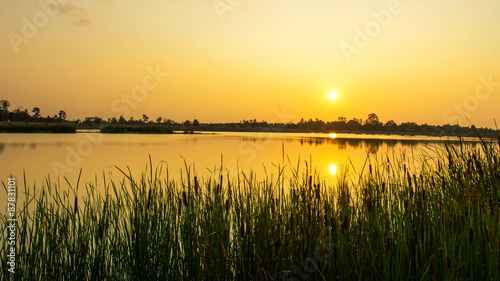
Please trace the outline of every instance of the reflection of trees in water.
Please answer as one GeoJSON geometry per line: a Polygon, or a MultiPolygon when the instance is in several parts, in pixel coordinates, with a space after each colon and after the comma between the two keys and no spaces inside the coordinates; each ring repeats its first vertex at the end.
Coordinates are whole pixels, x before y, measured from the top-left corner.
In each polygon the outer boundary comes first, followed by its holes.
{"type": "Polygon", "coordinates": [[[278,140],[281,142],[294,142],[298,141],[302,145],[317,146],[326,144],[331,145],[335,145],[339,150],[344,150],[348,147],[355,150],[358,149],[366,148],[369,153],[376,154],[382,146],[391,149],[399,145],[405,148],[424,144],[441,143],[440,141],[432,140],[407,140],[385,139],[358,139],[336,138],[312,137],[300,137],[294,138],[292,137],[288,138],[278,137],[274,136],[274,137],[265,138],[265,137],[260,138],[256,137],[245,137],[241,138],[242,141],[253,142],[267,142],[271,139],[274,140],[278,140]]]}
{"type": "Polygon", "coordinates": [[[345,150],[347,146],[346,143],[342,142],[338,142],[340,143],[337,143],[337,148],[340,150],[345,150]]]}
{"type": "MultiPolygon", "coordinates": [[[[259,142],[266,142],[266,143],[273,139],[278,139],[278,138],[268,137],[268,138],[246,137],[242,137],[241,140],[243,142],[254,142],[252,143],[259,142]]],[[[287,139],[289,138],[283,139],[279,138],[279,140],[280,141],[287,142],[291,142],[296,141],[293,139],[287,139]]]]}
{"type": "Polygon", "coordinates": [[[320,145],[324,143],[320,138],[309,138],[305,139],[301,139],[301,144],[303,145],[305,143],[311,145],[315,144],[313,145],[317,146],[320,145]]]}
{"type": "Polygon", "coordinates": [[[410,140],[372,139],[352,139],[330,138],[301,138],[297,140],[300,141],[301,145],[309,144],[310,145],[314,144],[316,145],[325,144],[336,145],[340,150],[344,150],[348,147],[354,149],[358,149],[365,148],[371,153],[377,153],[381,147],[393,148],[398,145],[405,147],[410,147],[423,144],[437,143],[440,141],[428,140],[410,140]]]}
{"type": "Polygon", "coordinates": [[[378,143],[370,142],[366,142],[366,147],[369,153],[372,154],[376,154],[378,152],[379,148],[381,145],[378,143]]]}
{"type": "MultiPolygon", "coordinates": [[[[18,148],[24,148],[24,147],[29,144],[21,143],[10,143],[6,144],[4,143],[0,143],[0,154],[4,152],[6,147],[7,146],[8,146],[15,149],[18,148]]],[[[35,143],[30,143],[29,146],[29,148],[33,150],[36,149],[37,144],[35,143]]]]}

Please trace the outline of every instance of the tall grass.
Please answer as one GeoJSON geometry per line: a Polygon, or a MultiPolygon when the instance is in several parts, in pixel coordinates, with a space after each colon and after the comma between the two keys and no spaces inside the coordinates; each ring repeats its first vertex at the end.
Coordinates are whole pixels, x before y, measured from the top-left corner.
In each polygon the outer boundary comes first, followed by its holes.
{"type": "MultiPolygon", "coordinates": [[[[500,280],[500,219],[500,139],[498,144],[484,141],[479,145],[462,142],[457,146],[446,146],[420,162],[417,168],[412,165],[414,160],[403,155],[386,155],[382,159],[368,158],[365,167],[354,176],[346,168],[332,185],[323,181],[308,163],[276,165],[276,173],[259,178],[253,173],[239,172],[236,176],[215,171],[211,178],[202,181],[193,175],[189,166],[181,179],[171,180],[164,165],[153,166],[151,162],[139,177],[134,177],[132,170],[118,170],[123,180],[108,179],[104,174],[102,183],[62,184],[47,180],[41,188],[25,186],[26,201],[18,213],[18,238],[16,280],[500,280]],[[80,187],[86,189],[86,198],[78,197],[80,187]]],[[[4,242],[1,247],[1,280],[10,278],[6,263],[7,248],[4,242]]],[[[7,224],[6,217],[1,217],[2,226],[7,224]]],[[[2,231],[1,241],[5,241],[6,232],[2,231]]]]}

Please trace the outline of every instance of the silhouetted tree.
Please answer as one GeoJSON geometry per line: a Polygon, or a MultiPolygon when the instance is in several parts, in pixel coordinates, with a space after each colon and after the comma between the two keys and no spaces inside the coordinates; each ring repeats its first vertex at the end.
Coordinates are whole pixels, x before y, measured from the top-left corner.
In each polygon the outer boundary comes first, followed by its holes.
{"type": "Polygon", "coordinates": [[[188,120],[187,119],[184,123],[184,125],[188,126],[191,125],[191,122],[188,120]]]}
{"type": "Polygon", "coordinates": [[[379,130],[382,129],[382,124],[379,120],[378,116],[374,113],[370,113],[372,114],[369,114],[367,119],[364,124],[364,129],[365,129],[369,131],[379,130]]]}
{"type": "Polygon", "coordinates": [[[36,107],[35,106],[32,110],[32,113],[34,113],[33,116],[35,118],[39,118],[41,116],[40,112],[40,108],[36,107]]]}
{"type": "Polygon", "coordinates": [[[122,116],[120,116],[118,122],[122,124],[125,123],[126,123],[126,119],[122,116]]]}
{"type": "Polygon", "coordinates": [[[404,122],[406,123],[402,123],[399,125],[399,129],[404,132],[413,132],[417,131],[418,127],[418,125],[414,122],[404,122]]]}
{"type": "Polygon", "coordinates": [[[385,130],[388,131],[396,131],[398,128],[398,126],[395,121],[391,120],[389,120],[384,126],[385,130]]]}
{"type": "Polygon", "coordinates": [[[29,121],[31,117],[26,109],[23,110],[20,106],[19,108],[17,108],[8,114],[10,120],[12,121],[23,122],[27,122],[29,121]]]}
{"type": "Polygon", "coordinates": [[[165,124],[170,125],[174,125],[175,123],[176,122],[171,119],[168,119],[164,118],[163,121],[165,124]]]}
{"type": "Polygon", "coordinates": [[[66,118],[67,116],[65,111],[64,110],[60,110],[58,114],[60,120],[66,120],[66,118]]]}
{"type": "Polygon", "coordinates": [[[0,100],[0,108],[1,106],[0,110],[4,111],[8,111],[8,109],[10,106],[10,102],[7,100],[0,100]]]}
{"type": "Polygon", "coordinates": [[[193,120],[193,125],[195,126],[199,126],[200,122],[199,124],[199,121],[196,119],[193,120]]]}
{"type": "Polygon", "coordinates": [[[158,117],[156,120],[157,123],[161,123],[162,121],[162,117],[158,117]]]}
{"type": "Polygon", "coordinates": [[[147,115],[143,114],[142,117],[144,122],[147,123],[149,119],[149,117],[147,115]]]}
{"type": "Polygon", "coordinates": [[[10,102],[7,100],[0,100],[0,121],[7,121],[8,119],[8,109],[10,105],[10,102]]]}
{"type": "Polygon", "coordinates": [[[365,124],[369,124],[373,126],[376,126],[381,124],[381,122],[380,122],[378,117],[375,113],[371,113],[370,115],[369,113],[367,120],[366,119],[365,124]]]}
{"type": "Polygon", "coordinates": [[[362,125],[361,124],[361,120],[356,118],[352,118],[354,119],[348,121],[346,126],[348,130],[358,130],[360,129],[362,125]]]}

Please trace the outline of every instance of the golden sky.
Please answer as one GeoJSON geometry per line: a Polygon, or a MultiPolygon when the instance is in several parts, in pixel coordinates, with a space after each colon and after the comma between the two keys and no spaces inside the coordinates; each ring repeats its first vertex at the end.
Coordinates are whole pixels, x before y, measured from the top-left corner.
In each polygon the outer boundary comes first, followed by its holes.
{"type": "Polygon", "coordinates": [[[121,116],[139,118],[144,114],[155,120],[159,116],[179,121],[197,119],[201,122],[239,122],[242,118],[282,122],[276,112],[286,111],[296,122],[303,118],[334,120],[339,116],[365,119],[369,113],[376,112],[383,122],[393,119],[397,122],[413,121],[431,124],[459,123],[469,125],[467,118],[477,126],[495,127],[493,119],[499,119],[500,87],[500,2],[488,0],[382,0],[271,0],[145,0],[141,1],[109,0],[0,0],[0,99],[8,99],[14,108],[21,106],[29,110],[38,105],[43,116],[53,115],[63,108],[71,120],[96,115],[104,118],[121,116]],[[334,101],[328,97],[333,90],[339,94],[334,101]]]}

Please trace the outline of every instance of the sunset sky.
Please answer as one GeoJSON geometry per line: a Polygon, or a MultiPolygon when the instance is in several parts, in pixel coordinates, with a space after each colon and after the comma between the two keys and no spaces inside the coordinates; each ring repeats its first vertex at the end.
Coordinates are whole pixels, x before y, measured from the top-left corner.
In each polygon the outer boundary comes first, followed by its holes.
{"type": "Polygon", "coordinates": [[[409,121],[432,124],[457,123],[469,125],[465,115],[477,126],[495,127],[494,119],[500,120],[500,1],[482,0],[404,0],[400,1],[296,0],[146,0],[140,1],[106,0],[0,0],[0,99],[8,99],[14,108],[21,106],[30,112],[33,107],[40,107],[42,116],[57,114],[63,108],[71,120],[88,116],[140,118],[144,113],[154,120],[159,116],[179,121],[197,119],[201,122],[237,122],[243,119],[252,119],[281,122],[276,113],[286,111],[295,123],[302,118],[317,118],[330,121],[340,116],[365,119],[369,113],[375,112],[383,122],[393,119],[398,123],[409,121]],[[338,92],[338,99],[328,98],[331,91],[338,92]]]}

